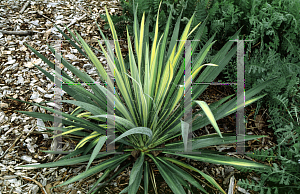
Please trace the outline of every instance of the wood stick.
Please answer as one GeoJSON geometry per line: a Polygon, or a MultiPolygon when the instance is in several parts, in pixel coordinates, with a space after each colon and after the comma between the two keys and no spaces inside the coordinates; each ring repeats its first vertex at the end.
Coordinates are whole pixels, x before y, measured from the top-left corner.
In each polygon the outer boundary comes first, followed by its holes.
{"type": "Polygon", "coordinates": [[[24,11],[25,11],[26,7],[30,4],[31,0],[28,0],[24,5],[20,12],[21,15],[24,11]]]}
{"type": "Polygon", "coordinates": [[[30,30],[22,31],[10,31],[0,30],[0,33],[6,34],[19,35],[32,35],[33,33],[34,32],[30,30]]]}
{"type": "Polygon", "coordinates": [[[68,28],[72,25],[83,19],[83,18],[87,16],[87,14],[84,14],[84,15],[79,18],[78,18],[74,21],[66,26],[68,27],[68,28]]]}
{"type": "Polygon", "coordinates": [[[43,194],[49,194],[47,192],[41,183],[34,179],[29,177],[24,176],[20,176],[24,179],[30,181],[32,181],[38,185],[41,189],[43,194]]]}
{"type": "MultiPolygon", "coordinates": [[[[17,139],[16,138],[12,145],[5,151],[3,155],[0,156],[0,158],[4,157],[15,145],[18,140],[23,136],[25,132],[24,131],[20,134],[22,135],[19,135],[17,139]]],[[[19,143],[22,143],[29,135],[30,134],[34,131],[35,127],[34,125],[32,128],[22,141],[19,143]]]]}

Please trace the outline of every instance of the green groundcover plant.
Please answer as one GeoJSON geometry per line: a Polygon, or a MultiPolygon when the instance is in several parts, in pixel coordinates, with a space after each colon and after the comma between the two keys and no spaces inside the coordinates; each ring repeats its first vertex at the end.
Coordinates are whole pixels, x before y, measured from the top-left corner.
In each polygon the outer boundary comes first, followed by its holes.
{"type": "MultiPolygon", "coordinates": [[[[272,194],[292,194],[299,193],[300,189],[300,135],[299,137],[300,129],[299,109],[300,105],[300,94],[295,94],[294,96],[287,98],[282,95],[277,95],[275,100],[279,102],[281,106],[277,107],[273,107],[270,113],[271,120],[267,121],[273,124],[268,127],[272,127],[277,138],[277,145],[266,150],[255,150],[254,153],[247,155],[252,158],[264,162],[268,161],[270,163],[272,160],[272,168],[267,172],[258,172],[261,176],[261,180],[257,183],[243,179],[238,181],[237,185],[238,185],[245,189],[250,189],[261,193],[272,194]]],[[[242,169],[240,170],[244,172],[248,172],[252,170],[242,169]]]]}
{"type": "MultiPolygon", "coordinates": [[[[218,134],[199,137],[187,140],[185,127],[187,123],[181,119],[184,113],[182,109],[184,96],[184,88],[179,85],[184,82],[184,67],[183,52],[185,43],[191,33],[198,28],[195,39],[200,40],[206,21],[189,30],[194,16],[188,22],[179,40],[178,38],[179,26],[181,14],[178,19],[168,49],[166,43],[171,17],[170,13],[164,34],[158,34],[158,20],[157,18],[153,44],[149,45],[148,31],[149,17],[145,20],[144,14],[139,28],[136,12],[135,11],[134,30],[135,35],[134,40],[135,54],[133,50],[131,41],[127,30],[128,40],[129,63],[131,75],[127,74],[118,41],[114,41],[116,56],[112,51],[110,44],[106,41],[107,53],[99,41],[100,46],[107,60],[110,70],[115,72],[115,78],[120,94],[116,93],[114,99],[108,99],[115,102],[115,115],[107,115],[106,108],[106,95],[111,91],[99,84],[90,85],[93,93],[89,92],[81,85],[62,85],[62,89],[76,100],[61,100],[63,102],[79,106],[70,114],[60,112],[63,118],[60,127],[46,127],[52,131],[57,130],[63,131],[60,135],[73,135],[81,137],[81,140],[73,151],[56,162],[36,165],[24,165],[19,167],[29,167],[44,168],[71,165],[88,161],[85,172],[73,177],[56,187],[63,186],[104,171],[102,175],[93,186],[89,193],[96,193],[98,183],[106,183],[116,176],[125,168],[132,165],[128,186],[120,193],[137,193],[143,175],[144,192],[148,194],[150,169],[149,164],[151,159],[172,191],[177,194],[184,194],[188,190],[192,191],[191,185],[195,187],[204,193],[208,193],[186,170],[198,173],[221,192],[226,193],[213,178],[194,167],[182,161],[166,156],[168,154],[198,161],[226,165],[267,170],[269,166],[254,162],[222,155],[218,152],[202,149],[209,146],[236,143],[236,137],[221,133],[215,121],[234,113],[243,105],[236,106],[236,99],[229,100],[233,94],[209,105],[205,102],[196,100],[209,85],[193,85],[192,108],[198,105],[202,108],[191,115],[193,120],[192,132],[209,124],[213,125],[218,134]],[[106,133],[106,119],[115,120],[115,142],[118,147],[117,151],[124,154],[113,154],[116,152],[100,152],[107,138],[106,133]],[[96,159],[114,155],[110,158],[92,167],[91,163],[96,159]],[[122,166],[123,162],[128,159],[133,152],[137,154],[134,161],[122,166]],[[185,152],[187,141],[191,141],[194,154],[185,152]],[[183,136],[184,141],[169,142],[179,136],[183,136]],[[117,172],[113,172],[118,166],[122,167],[117,172]],[[197,117],[198,114],[206,116],[197,117]],[[112,175],[108,181],[108,175],[112,175]],[[180,108],[176,108],[178,104],[180,108]]],[[[205,44],[199,53],[194,53],[196,59],[192,64],[192,73],[186,81],[188,85],[192,77],[195,82],[212,82],[236,53],[236,46],[232,47],[233,42],[229,41],[212,60],[210,64],[202,64],[213,43],[214,35],[205,44]],[[207,66],[203,72],[199,73],[203,66],[207,66]]],[[[86,56],[96,67],[103,82],[106,81],[112,88],[113,84],[107,77],[107,73],[95,55],[79,34],[75,30],[76,36],[67,28],[71,35],[81,48],[62,31],[58,27],[59,30],[79,52],[86,56]]],[[[245,102],[246,106],[260,99],[266,95],[255,96],[270,82],[267,81],[245,92],[245,102]]],[[[95,82],[90,76],[74,67],[63,58],[61,59],[62,64],[84,82],[95,82]]],[[[55,116],[37,112],[17,111],[46,121],[54,121],[55,116]]],[[[54,70],[56,66],[33,48],[26,44],[31,50],[54,70]]],[[[118,39],[114,26],[106,8],[105,8],[110,27],[114,40],[118,39]]],[[[43,106],[39,103],[22,102],[38,106],[55,114],[54,108],[43,106]]],[[[62,70],[62,82],[76,82],[62,70]]],[[[245,135],[244,141],[261,138],[266,136],[245,135]]],[[[54,80],[54,76],[36,65],[49,79],[54,80]]],[[[194,41],[191,46],[194,51],[200,41],[194,41]]],[[[98,27],[103,39],[107,41],[99,26],[98,27]]],[[[55,50],[49,45],[50,50],[55,54],[55,50]]],[[[237,38],[239,31],[231,38],[237,38]]],[[[47,152],[55,154],[55,150],[47,152]]],[[[236,98],[244,98],[243,95],[236,98]]]]}

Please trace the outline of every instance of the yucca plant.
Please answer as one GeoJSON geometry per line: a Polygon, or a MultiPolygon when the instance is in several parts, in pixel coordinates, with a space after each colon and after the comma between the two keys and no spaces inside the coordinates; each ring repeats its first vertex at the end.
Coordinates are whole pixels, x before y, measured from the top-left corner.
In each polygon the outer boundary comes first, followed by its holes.
{"type": "MultiPolygon", "coordinates": [[[[166,154],[204,162],[249,168],[268,168],[268,166],[251,161],[224,156],[210,150],[201,149],[201,154],[184,153],[186,142],[178,141],[179,142],[170,141],[181,135],[186,139],[184,128],[185,122],[181,119],[184,113],[181,108],[184,91],[184,87],[179,87],[184,78],[184,61],[182,56],[185,43],[191,33],[199,27],[195,39],[200,39],[205,25],[199,23],[194,29],[190,30],[190,26],[194,16],[188,22],[178,42],[178,33],[181,16],[179,17],[166,53],[166,43],[171,15],[168,19],[164,34],[158,35],[158,21],[157,19],[154,40],[150,46],[148,35],[149,16],[145,24],[145,14],[139,27],[135,10],[134,37],[135,54],[131,45],[131,41],[127,30],[128,40],[129,63],[131,76],[125,69],[125,63],[123,59],[118,41],[114,41],[116,54],[115,56],[109,43],[105,41],[109,53],[105,51],[104,47],[99,43],[108,63],[110,70],[115,72],[115,79],[120,94],[116,93],[114,98],[115,102],[115,130],[117,151],[124,154],[117,154],[101,163],[90,168],[91,163],[96,159],[114,154],[116,152],[100,152],[106,140],[106,119],[114,119],[114,115],[106,115],[106,96],[108,89],[100,84],[90,85],[93,94],[80,85],[63,85],[62,89],[77,100],[61,100],[64,102],[78,106],[71,114],[63,113],[62,125],[66,125],[69,127],[47,127],[50,131],[57,130],[65,131],[61,135],[74,135],[82,138],[74,151],[57,161],[51,163],[35,165],[25,165],[19,167],[30,167],[43,168],[70,165],[89,161],[85,172],[68,180],[57,187],[69,184],[103,171],[102,175],[93,186],[89,193],[95,193],[100,187],[96,188],[97,184],[104,181],[111,174],[110,180],[116,176],[125,168],[133,164],[128,185],[122,192],[137,193],[143,175],[144,185],[144,192],[148,193],[149,184],[150,162],[155,164],[164,179],[174,193],[179,194],[186,193],[186,189],[192,191],[191,184],[202,192],[207,193],[201,185],[185,170],[188,169],[198,173],[220,191],[226,193],[213,178],[194,167],[184,162],[167,156],[166,154]],[[134,155],[136,159],[124,166],[120,166],[130,155],[134,155]],[[122,167],[117,172],[113,172],[118,166],[122,167]]],[[[202,109],[193,113],[194,121],[192,127],[193,132],[211,123],[218,134],[191,139],[193,152],[199,152],[200,148],[216,145],[236,143],[236,136],[222,135],[216,121],[237,111],[236,99],[229,100],[233,95],[227,97],[208,106],[205,102],[196,100],[209,85],[193,85],[192,107],[199,105],[202,109]],[[196,117],[197,114],[206,115],[205,117],[196,117]]],[[[228,42],[219,52],[209,64],[202,64],[213,43],[213,35],[199,53],[194,53],[196,59],[192,65],[192,78],[198,82],[212,82],[234,55],[236,51],[236,46],[231,49],[233,42],[228,42]],[[199,75],[200,69],[205,66],[209,66],[199,75]]],[[[95,65],[102,79],[112,86],[113,84],[107,77],[107,73],[89,46],[75,30],[76,36],[68,29],[75,41],[80,44],[81,48],[62,31],[58,28],[64,37],[95,65]]],[[[266,82],[246,92],[246,106],[258,100],[265,95],[254,97],[270,82],[266,82]]],[[[95,82],[90,76],[74,67],[62,58],[62,64],[71,71],[84,82],[95,82]]],[[[22,111],[17,111],[46,121],[54,121],[54,116],[42,113],[22,111]]],[[[54,70],[56,66],[33,48],[27,45],[32,51],[54,70]]],[[[114,40],[118,40],[114,26],[106,8],[105,8],[110,27],[114,40]]],[[[62,70],[62,81],[67,82],[76,82],[62,70]]],[[[54,109],[47,106],[26,102],[37,106],[54,113],[54,109]]],[[[254,136],[245,135],[245,141],[260,138],[265,136],[254,136]]],[[[54,80],[54,76],[37,66],[49,79],[54,80]]],[[[195,40],[191,46],[194,51],[199,42],[195,40]]],[[[103,40],[107,40],[104,35],[98,25],[103,40]]],[[[233,39],[237,37],[239,30],[233,37],[233,39]]],[[[54,49],[50,46],[51,52],[55,53],[54,49]]],[[[56,152],[47,151],[53,154],[56,152]]]]}

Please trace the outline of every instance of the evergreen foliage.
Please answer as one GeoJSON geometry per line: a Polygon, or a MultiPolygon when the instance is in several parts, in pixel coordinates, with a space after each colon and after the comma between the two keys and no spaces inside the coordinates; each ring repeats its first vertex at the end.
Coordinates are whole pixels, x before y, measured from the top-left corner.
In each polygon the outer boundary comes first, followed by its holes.
{"type": "MultiPolygon", "coordinates": [[[[256,191],[260,191],[260,193],[289,194],[299,193],[300,189],[300,135],[299,137],[300,129],[300,124],[297,110],[300,104],[298,100],[296,105],[291,105],[291,110],[283,111],[290,103],[287,98],[286,98],[281,95],[279,95],[275,98],[284,106],[280,107],[274,108],[271,114],[273,125],[270,126],[276,131],[274,133],[277,137],[277,141],[278,145],[267,150],[256,151],[252,154],[247,155],[255,160],[272,162],[273,168],[265,171],[255,171],[261,174],[261,181],[257,184],[252,181],[251,183],[247,180],[239,180],[238,185],[246,189],[250,189],[256,191]],[[286,118],[288,118],[293,121],[283,126],[282,123],[287,123],[286,118]],[[279,162],[280,166],[276,163],[279,162]]],[[[253,171],[250,169],[242,169],[236,166],[235,168],[244,172],[253,171]]]]}
{"type": "MultiPolygon", "coordinates": [[[[264,171],[247,168],[234,167],[243,172],[255,171],[261,174],[261,180],[257,185],[254,181],[240,180],[237,184],[243,188],[270,194],[279,194],[283,193],[290,194],[300,192],[300,122],[299,116],[300,102],[300,39],[299,35],[300,23],[300,1],[287,0],[176,0],[162,0],[161,13],[159,17],[159,34],[163,34],[166,21],[172,6],[174,8],[170,28],[171,33],[176,23],[175,18],[182,14],[180,26],[185,26],[188,18],[195,14],[195,19],[192,24],[192,28],[198,23],[206,19],[207,23],[201,37],[201,48],[211,36],[215,35],[216,43],[209,52],[204,62],[211,60],[214,56],[237,30],[243,26],[239,40],[254,40],[245,42],[245,90],[252,88],[272,78],[277,78],[265,88],[263,92],[269,94],[258,102],[256,113],[261,106],[268,109],[271,119],[267,121],[277,137],[278,146],[265,150],[257,150],[247,156],[259,161],[272,163],[273,169],[264,171]]],[[[157,11],[160,0],[120,0],[123,8],[123,17],[113,18],[114,23],[125,21],[132,36],[133,6],[138,4],[137,15],[141,20],[143,12],[150,15],[149,30],[149,38],[153,39],[155,23],[157,11]]],[[[236,58],[232,58],[222,73],[225,82],[237,82],[237,65],[236,58]]],[[[117,25],[117,30],[125,31],[125,26],[117,25]]],[[[195,32],[188,38],[192,40],[195,35],[195,32]]],[[[184,29],[180,27],[179,33],[184,29]]],[[[232,85],[235,89],[237,85],[232,85]]]]}

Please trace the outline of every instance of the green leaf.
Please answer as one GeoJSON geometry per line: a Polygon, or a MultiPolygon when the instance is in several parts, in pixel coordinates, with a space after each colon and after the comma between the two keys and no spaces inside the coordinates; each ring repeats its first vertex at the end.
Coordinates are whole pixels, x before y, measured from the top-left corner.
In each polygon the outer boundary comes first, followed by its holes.
{"type": "MultiPolygon", "coordinates": [[[[117,165],[111,167],[107,169],[94,185],[91,189],[88,194],[90,194],[92,191],[98,184],[99,183],[107,177],[107,176],[104,175],[109,175],[113,169],[114,170],[118,165],[119,167],[119,164],[115,164],[117,165]]],[[[124,171],[124,169],[128,167],[128,166],[132,164],[130,163],[127,164],[119,169],[118,171],[100,186],[95,190],[94,190],[92,194],[96,194],[94,193],[98,190],[107,183],[114,179],[117,175],[124,171]]]]}
{"type": "MultiPolygon", "coordinates": [[[[131,154],[124,154],[121,156],[117,156],[104,161],[99,164],[76,176],[57,186],[51,188],[54,188],[70,184],[71,183],[75,182],[92,175],[110,167],[117,164],[117,163],[120,164],[131,154]]],[[[64,162],[68,161],[66,160],[62,161],[64,162]]],[[[103,154],[101,155],[105,155],[107,154],[103,154]]],[[[109,152],[112,153],[114,152],[109,152]]],[[[102,154],[97,154],[100,155],[102,154]]],[[[73,160],[75,160],[74,158],[73,160]]]]}
{"type": "MultiPolygon", "coordinates": [[[[75,126],[70,126],[68,127],[46,127],[44,128],[51,129],[53,131],[57,130],[60,131],[69,131],[70,129],[68,128],[73,127],[75,126]]],[[[88,134],[87,132],[73,131],[75,132],[71,132],[71,134],[79,136],[84,137],[88,134]]]]}
{"type": "Polygon", "coordinates": [[[114,115],[110,115],[104,114],[106,115],[101,115],[89,116],[89,118],[95,118],[99,117],[104,118],[108,117],[107,118],[115,121],[127,128],[127,129],[136,128],[136,126],[130,121],[128,121],[128,120],[118,116],[114,115]]]}
{"type": "MultiPolygon", "coordinates": [[[[24,114],[25,114],[32,117],[39,118],[45,121],[50,121],[54,122],[54,118],[56,118],[61,119],[61,118],[47,114],[34,112],[24,111],[16,111],[24,114]]],[[[87,126],[79,123],[74,122],[64,119],[62,119],[62,124],[73,125],[78,127],[87,128],[87,126]]],[[[97,127],[97,129],[95,131],[99,132],[99,127],[97,127]]],[[[74,132],[75,135],[78,132],[74,132]]],[[[91,127],[88,129],[92,129],[91,127]]],[[[98,134],[102,134],[101,132],[98,134]]],[[[78,134],[76,135],[80,135],[82,134],[78,134]]],[[[105,134],[105,132],[102,133],[105,134]]],[[[46,128],[48,128],[47,126],[46,128]]]]}
{"type": "MultiPolygon", "coordinates": [[[[26,46],[40,58],[53,69],[55,69],[55,65],[50,61],[43,55],[41,54],[32,47],[29,45],[25,43],[24,43],[26,46]]],[[[62,76],[67,78],[73,81],[75,81],[71,79],[67,73],[62,70],[61,72],[62,76]]],[[[34,64],[37,67],[41,70],[42,69],[43,71],[43,69],[38,67],[38,66],[34,64]]],[[[46,72],[45,69],[44,72],[46,72]]],[[[52,78],[51,80],[53,80],[52,78]]]]}
{"type": "MultiPolygon", "coordinates": [[[[105,179],[109,174],[110,176],[110,174],[112,170],[113,169],[109,168],[105,170],[105,171],[93,186],[89,192],[90,194],[92,191],[98,184],[99,183],[105,179]]],[[[116,167],[119,165],[117,164],[115,165],[113,166],[116,167]]],[[[100,189],[101,186],[97,188],[98,189],[100,189]]]]}
{"type": "MultiPolygon", "coordinates": [[[[68,36],[59,28],[54,24],[54,25],[61,34],[69,41],[71,45],[75,47],[79,52],[80,53],[86,57],[87,59],[87,56],[74,41],[71,40],[69,36],[68,36]]],[[[64,25],[76,42],[77,41],[79,43],[78,39],[76,37],[68,27],[64,24],[64,25]]]]}
{"type": "MultiPolygon", "coordinates": [[[[95,146],[96,146],[99,142],[100,137],[96,138],[91,142],[89,144],[86,148],[83,153],[83,155],[85,155],[95,146]]],[[[80,149],[83,147],[79,148],[80,149]]]]}
{"type": "Polygon", "coordinates": [[[177,174],[177,177],[181,177],[183,178],[196,187],[203,192],[208,194],[200,184],[189,174],[185,171],[173,164],[167,161],[167,160],[160,157],[157,157],[157,159],[158,159],[164,163],[171,169],[174,174],[177,174]]]}
{"type": "Polygon", "coordinates": [[[166,182],[168,184],[170,188],[174,193],[175,194],[181,194],[185,193],[185,192],[182,186],[179,182],[174,174],[170,172],[164,164],[155,159],[151,154],[147,154],[154,162],[158,168],[159,171],[166,182]]]}
{"type": "MultiPolygon", "coordinates": [[[[89,160],[91,156],[91,154],[89,154],[87,155],[78,157],[69,159],[62,160],[56,161],[58,162],[54,162],[43,164],[31,165],[27,165],[17,166],[20,167],[27,167],[44,168],[52,167],[63,166],[75,164],[81,163],[89,160]]],[[[108,155],[113,154],[113,152],[103,152],[99,154],[94,158],[96,159],[102,157],[104,157],[108,155]]]]}
{"type": "Polygon", "coordinates": [[[214,117],[214,116],[211,111],[206,102],[202,101],[196,101],[194,102],[198,103],[203,110],[207,116],[212,125],[220,136],[222,138],[223,138],[219,128],[218,127],[218,126],[214,117]]]}
{"type": "Polygon", "coordinates": [[[128,186],[122,190],[119,194],[122,194],[128,192],[129,188],[129,186],[128,186]]]}
{"type": "MultiPolygon", "coordinates": [[[[71,120],[77,121],[78,123],[82,124],[83,128],[85,128],[89,127],[89,129],[96,131],[101,134],[105,135],[106,134],[105,131],[95,124],[92,123],[86,120],[82,119],[79,118],[68,114],[63,112],[61,112],[61,114],[62,116],[67,118],[71,120]]],[[[46,107],[40,105],[35,105],[54,113],[57,112],[54,109],[46,107]]],[[[18,111],[18,112],[26,114],[30,116],[37,115],[33,112],[21,111],[18,111]]],[[[66,122],[73,123],[64,119],[62,119],[62,122],[66,122]]],[[[49,115],[47,116],[49,116],[53,118],[53,116],[49,115]]],[[[44,114],[45,117],[48,114],[44,114]]],[[[53,120],[52,118],[51,120],[53,120]]]]}
{"type": "Polygon", "coordinates": [[[149,182],[149,166],[148,161],[144,161],[144,167],[145,165],[144,170],[144,194],[148,194],[149,182]]]}
{"type": "Polygon", "coordinates": [[[92,51],[81,37],[77,32],[76,33],[79,38],[79,40],[80,40],[83,47],[89,57],[89,58],[95,66],[104,80],[108,81],[106,82],[110,85],[111,89],[113,85],[110,79],[107,79],[107,74],[103,66],[92,51]]]}
{"type": "MultiPolygon", "coordinates": [[[[60,112],[61,116],[65,117],[71,120],[77,121],[78,123],[73,122],[69,121],[65,119],[62,119],[63,124],[66,123],[72,125],[72,123],[74,124],[73,125],[85,128],[88,127],[93,130],[96,131],[101,134],[105,135],[106,133],[103,129],[95,124],[92,123],[86,120],[73,116],[63,112],[60,112]],[[79,122],[81,124],[78,124],[79,122]]],[[[34,112],[24,111],[16,111],[18,112],[26,114],[33,117],[42,119],[43,120],[52,121],[54,120],[54,116],[47,114],[34,112]]],[[[17,99],[11,98],[12,99],[26,103],[33,105],[38,106],[47,110],[53,113],[54,113],[58,112],[54,109],[39,105],[39,104],[32,103],[24,101],[22,101],[17,99]]]]}
{"type": "MultiPolygon", "coordinates": [[[[83,151],[84,153],[85,148],[86,147],[83,147],[77,150],[75,150],[69,154],[59,159],[59,161],[68,159],[72,157],[76,156],[82,153],[83,151]]],[[[84,155],[86,154],[82,154],[84,155]]]]}
{"type": "Polygon", "coordinates": [[[255,162],[242,159],[234,158],[232,157],[219,155],[206,153],[202,153],[198,155],[194,155],[190,154],[189,155],[185,154],[180,154],[163,151],[163,153],[175,155],[187,158],[191,158],[190,159],[204,162],[217,164],[235,166],[247,167],[258,168],[269,168],[269,166],[255,162]]]}
{"type": "Polygon", "coordinates": [[[143,134],[149,136],[149,139],[151,143],[152,137],[152,130],[150,128],[144,127],[137,127],[132,129],[131,129],[127,131],[121,135],[113,141],[111,143],[115,142],[129,135],[138,134],[143,134]]]}
{"type": "MultiPolygon", "coordinates": [[[[84,82],[87,83],[91,83],[89,85],[94,93],[98,98],[103,99],[106,97],[106,93],[103,93],[100,87],[100,84],[94,84],[95,82],[95,80],[90,77],[86,72],[82,72],[82,71],[78,69],[74,66],[69,63],[62,57],[61,56],[61,61],[63,65],[73,73],[80,79],[84,82]]],[[[50,47],[51,52],[57,55],[57,54],[54,49],[50,45],[49,49],[50,47]]],[[[102,107],[106,105],[106,103],[102,101],[102,103],[100,104],[102,107]]],[[[120,100],[118,97],[117,95],[118,100],[120,100]]]]}
{"type": "MultiPolygon", "coordinates": [[[[110,66],[111,71],[115,70],[116,77],[116,81],[118,85],[118,87],[123,96],[127,106],[129,109],[132,116],[134,116],[135,117],[130,117],[130,119],[132,118],[136,119],[138,117],[134,114],[135,110],[135,108],[134,110],[135,104],[132,100],[133,98],[132,94],[130,90],[130,83],[128,77],[120,73],[126,72],[126,71],[119,43],[118,41],[114,41],[115,45],[115,51],[117,56],[117,60],[120,67],[119,66],[120,71],[119,72],[118,68],[114,68],[113,61],[115,60],[109,56],[108,55],[105,51],[101,44],[100,46],[103,51],[108,62],[109,68],[110,66]]],[[[115,30],[115,28],[110,16],[106,7],[105,6],[106,14],[110,27],[114,40],[119,40],[115,30]]],[[[109,48],[109,52],[112,52],[111,48],[110,50],[109,48]]],[[[139,49],[135,50],[138,51],[138,50],[139,49]]]]}
{"type": "Polygon", "coordinates": [[[171,158],[162,157],[162,159],[168,160],[177,164],[184,167],[197,172],[200,174],[215,187],[224,194],[226,194],[226,193],[214,179],[208,175],[207,175],[196,168],[193,167],[187,164],[175,159],[171,158]]]}
{"type": "Polygon", "coordinates": [[[101,136],[103,137],[99,137],[98,140],[97,138],[98,142],[95,148],[94,149],[88,164],[86,168],[86,172],[90,166],[92,162],[95,158],[103,146],[107,138],[106,136],[101,136]]]}
{"type": "Polygon", "coordinates": [[[132,171],[131,169],[129,184],[129,189],[128,193],[131,194],[136,194],[136,193],[138,190],[141,180],[143,169],[144,155],[144,151],[143,153],[142,151],[140,156],[133,166],[132,171]]]}
{"type": "MultiPolygon", "coordinates": [[[[192,141],[192,149],[194,150],[211,146],[218,145],[223,145],[230,144],[242,141],[247,141],[264,137],[268,137],[267,136],[261,135],[245,135],[244,139],[242,140],[236,138],[238,137],[234,136],[225,136],[221,139],[220,137],[213,137],[203,136],[199,138],[194,138],[191,140],[189,141],[192,141]],[[223,139],[224,141],[224,142],[222,141],[223,139]]],[[[170,150],[183,151],[184,146],[183,142],[179,141],[181,142],[165,144],[165,148],[160,150],[170,150]]]]}

